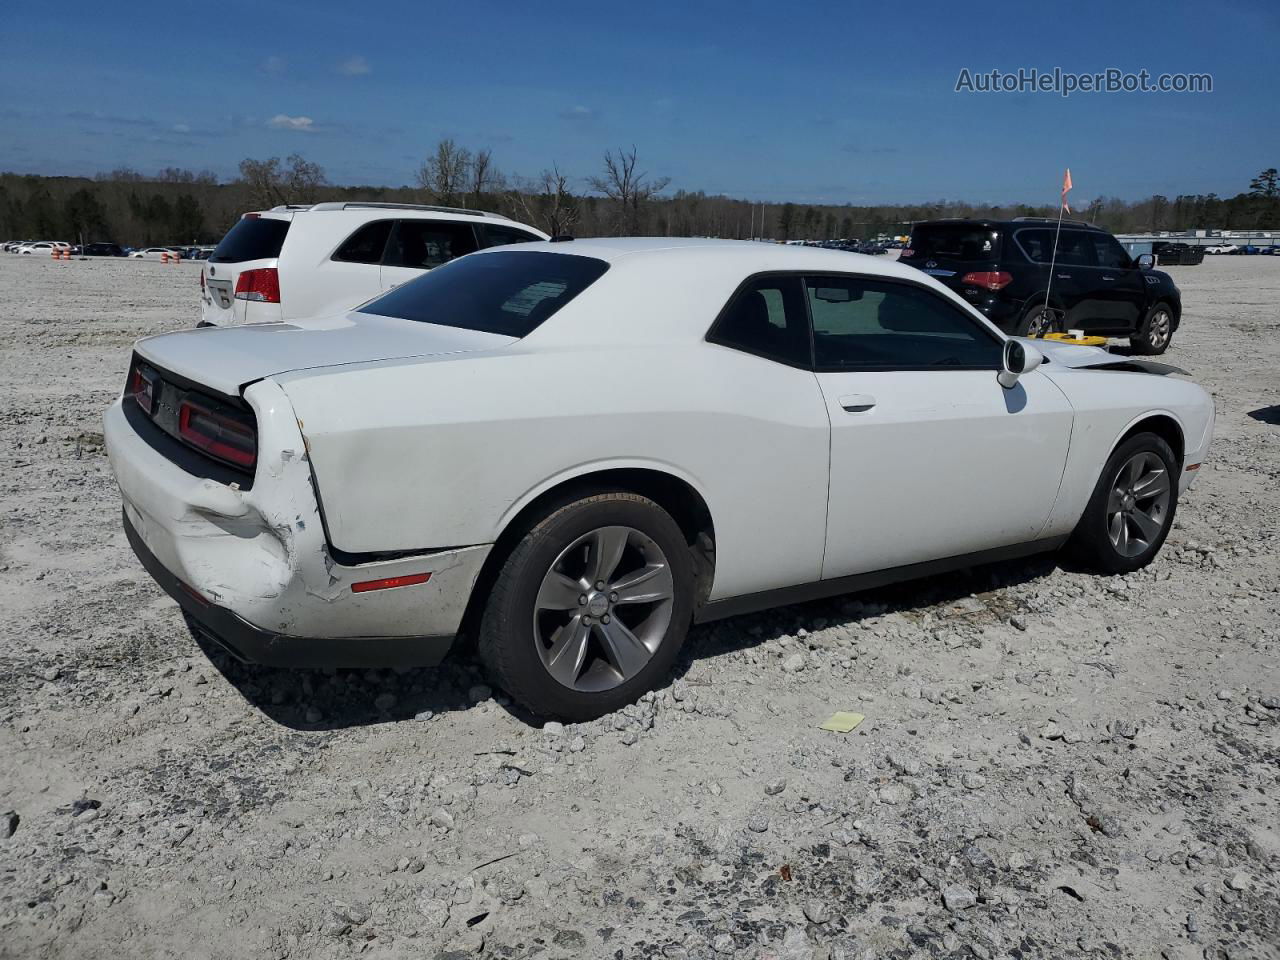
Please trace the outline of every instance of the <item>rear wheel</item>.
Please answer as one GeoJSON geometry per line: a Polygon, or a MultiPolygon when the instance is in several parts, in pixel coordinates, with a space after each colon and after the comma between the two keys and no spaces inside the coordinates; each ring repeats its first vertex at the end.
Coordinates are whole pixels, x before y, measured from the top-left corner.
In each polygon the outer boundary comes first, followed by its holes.
{"type": "Polygon", "coordinates": [[[669,672],[683,643],[692,615],[694,574],[690,550],[675,520],[653,501],[631,493],[614,492],[584,498],[556,509],[529,530],[506,559],[488,600],[480,625],[478,653],[496,682],[521,704],[540,716],[583,722],[618,709],[652,688],[669,672]]]}
{"type": "Polygon", "coordinates": [[[1165,303],[1159,303],[1152,306],[1130,340],[1131,347],[1134,353],[1146,355],[1158,355],[1163,353],[1170,344],[1173,330],[1173,312],[1165,303]]]}
{"type": "Polygon", "coordinates": [[[1064,328],[1060,313],[1043,302],[1034,303],[1025,310],[1016,330],[1016,335],[1026,337],[1039,337],[1052,332],[1063,332],[1064,328]]]}
{"type": "Polygon", "coordinates": [[[1172,525],[1176,507],[1178,473],[1173,452],[1165,441],[1154,434],[1140,433],[1123,442],[1109,458],[1087,507],[1072,536],[1071,549],[1080,560],[1100,572],[1114,574],[1131,572],[1148,564],[1160,549],[1172,525]]]}

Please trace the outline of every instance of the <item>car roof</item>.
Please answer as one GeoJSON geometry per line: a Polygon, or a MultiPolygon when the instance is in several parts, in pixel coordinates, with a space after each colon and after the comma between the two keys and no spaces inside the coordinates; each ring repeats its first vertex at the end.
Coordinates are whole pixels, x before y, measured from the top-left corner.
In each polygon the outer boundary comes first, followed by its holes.
{"type": "Polygon", "coordinates": [[[562,241],[545,241],[487,248],[477,254],[541,252],[592,257],[613,264],[643,259],[647,266],[658,260],[668,259],[676,264],[696,255],[702,265],[739,268],[750,273],[774,271],[837,272],[896,277],[919,281],[922,273],[913,267],[879,257],[826,248],[725,239],[656,237],[627,237],[623,238],[586,238],[562,241]]]}
{"type": "MultiPolygon", "coordinates": [[[[1035,217],[1020,217],[1008,219],[980,218],[942,218],[917,222],[914,226],[953,225],[967,225],[997,228],[1033,227],[1058,224],[1057,218],[1035,217]]],[[[1106,233],[1105,229],[1097,225],[1074,219],[1062,219],[1062,226],[1068,229],[1085,230],[1106,233]]]]}

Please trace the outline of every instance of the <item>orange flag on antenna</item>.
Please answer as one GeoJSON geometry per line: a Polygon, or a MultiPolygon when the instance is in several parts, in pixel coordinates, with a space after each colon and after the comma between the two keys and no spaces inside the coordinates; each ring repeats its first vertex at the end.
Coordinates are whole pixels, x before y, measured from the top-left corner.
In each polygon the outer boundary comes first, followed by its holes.
{"type": "Polygon", "coordinates": [[[1061,193],[1061,204],[1063,209],[1067,212],[1071,212],[1067,200],[1067,194],[1073,187],[1070,170],[1071,169],[1067,168],[1064,175],[1061,193]]]}

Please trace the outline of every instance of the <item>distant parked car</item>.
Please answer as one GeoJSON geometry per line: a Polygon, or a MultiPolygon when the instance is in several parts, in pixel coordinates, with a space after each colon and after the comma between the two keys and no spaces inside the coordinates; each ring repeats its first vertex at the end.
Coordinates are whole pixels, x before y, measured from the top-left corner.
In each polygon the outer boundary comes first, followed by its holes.
{"type": "Polygon", "coordinates": [[[148,247],[133,251],[128,256],[132,258],[161,260],[166,256],[173,256],[180,253],[180,248],[162,247],[148,247]]]}
{"type": "Polygon", "coordinates": [[[122,257],[126,256],[124,249],[118,244],[106,242],[94,242],[86,245],[83,250],[83,255],[91,257],[122,257]]]}
{"type": "Polygon", "coordinates": [[[1235,244],[1213,244],[1204,247],[1206,254],[1220,255],[1237,253],[1239,249],[1235,244]]]}
{"type": "Polygon", "coordinates": [[[1169,274],[1152,269],[1153,257],[1147,253],[1134,260],[1110,233],[1080,221],[1065,221],[1058,232],[1056,219],[1025,217],[1012,220],[954,219],[923,222],[915,225],[909,247],[903,250],[900,261],[939,279],[1003,329],[1024,337],[1075,329],[1110,336],[1127,336],[1136,353],[1163,354],[1180,322],[1181,294],[1169,274]]]}
{"type": "Polygon", "coordinates": [[[27,243],[19,247],[17,253],[25,255],[39,255],[50,256],[55,249],[60,249],[58,245],[52,242],[43,241],[27,243]]]}
{"type": "Polygon", "coordinates": [[[454,208],[371,202],[330,202],[307,206],[286,206],[245,214],[216,247],[202,275],[202,326],[275,321],[322,315],[346,310],[444,263],[483,248],[548,239],[543,232],[494,213],[454,208]]]}

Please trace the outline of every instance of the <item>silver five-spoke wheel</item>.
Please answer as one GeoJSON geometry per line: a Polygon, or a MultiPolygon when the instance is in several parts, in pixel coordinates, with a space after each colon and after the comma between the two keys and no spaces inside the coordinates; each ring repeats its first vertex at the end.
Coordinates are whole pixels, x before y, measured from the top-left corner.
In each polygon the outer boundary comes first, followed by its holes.
{"type": "Polygon", "coordinates": [[[1134,455],[1121,466],[1112,484],[1107,503],[1107,526],[1109,539],[1117,551],[1125,557],[1135,557],[1145,552],[1159,536],[1166,522],[1171,502],[1170,479],[1164,463],[1156,454],[1144,451],[1134,455]]]}
{"type": "Polygon", "coordinates": [[[1160,307],[1151,317],[1148,324],[1147,339],[1149,345],[1152,350],[1158,351],[1162,349],[1168,344],[1171,334],[1172,320],[1170,312],[1160,307]]]}
{"type": "Polygon", "coordinates": [[[606,526],[581,535],[560,553],[544,576],[534,604],[534,643],[548,673],[564,686],[581,692],[596,692],[614,688],[638,674],[649,662],[668,633],[674,597],[673,577],[668,560],[656,542],[642,531],[626,526],[606,526]]]}

